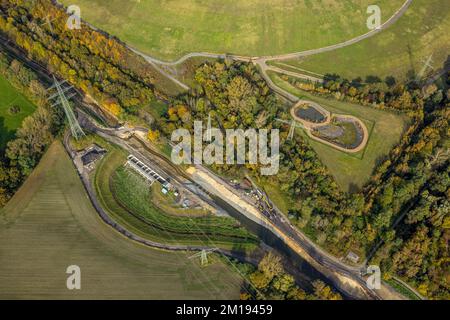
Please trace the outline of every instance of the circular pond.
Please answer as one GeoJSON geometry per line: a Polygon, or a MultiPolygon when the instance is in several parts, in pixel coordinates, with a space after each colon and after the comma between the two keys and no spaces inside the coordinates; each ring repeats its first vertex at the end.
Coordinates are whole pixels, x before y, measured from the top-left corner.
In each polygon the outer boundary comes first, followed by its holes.
{"type": "Polygon", "coordinates": [[[325,115],[320,112],[315,108],[313,106],[307,105],[303,105],[305,106],[298,107],[295,111],[295,115],[300,118],[309,122],[316,123],[322,123],[326,121],[327,119],[325,115]]]}
{"type": "Polygon", "coordinates": [[[364,131],[359,122],[351,118],[347,118],[343,116],[339,116],[334,118],[330,124],[314,128],[312,132],[315,136],[319,137],[336,145],[342,147],[346,149],[354,149],[361,145],[364,139],[364,131]]]}

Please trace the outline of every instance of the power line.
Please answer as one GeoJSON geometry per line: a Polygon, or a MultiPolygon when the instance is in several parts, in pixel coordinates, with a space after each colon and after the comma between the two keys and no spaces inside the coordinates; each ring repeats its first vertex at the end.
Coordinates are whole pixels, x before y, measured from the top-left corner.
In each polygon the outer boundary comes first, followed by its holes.
{"type": "Polygon", "coordinates": [[[296,128],[300,128],[304,129],[305,127],[301,124],[294,120],[289,121],[276,118],[275,121],[290,125],[290,127],[289,132],[287,140],[291,140],[294,138],[295,130],[296,128]]]}
{"type": "Polygon", "coordinates": [[[60,84],[63,84],[58,82],[55,76],[53,76],[54,81],[54,85],[50,89],[56,88],[57,94],[52,95],[48,99],[50,102],[54,97],[59,100],[51,106],[56,106],[61,105],[63,108],[69,123],[70,128],[72,135],[75,139],[79,140],[80,138],[85,136],[85,134],[80,126],[72,109],[70,105],[68,100],[76,94],[74,93],[66,97],[66,92],[72,88],[71,86],[63,89],[60,84]]]}

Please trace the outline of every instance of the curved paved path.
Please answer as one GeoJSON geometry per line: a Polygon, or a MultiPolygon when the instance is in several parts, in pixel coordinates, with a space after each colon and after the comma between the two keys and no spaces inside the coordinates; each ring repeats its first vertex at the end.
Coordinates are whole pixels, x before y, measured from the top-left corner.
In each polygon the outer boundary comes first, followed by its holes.
{"type": "Polygon", "coordinates": [[[183,83],[179,80],[162,69],[159,65],[164,65],[161,63],[159,63],[155,61],[155,59],[127,45],[127,48],[142,57],[156,69],[160,73],[168,78],[181,87],[186,90],[190,90],[190,87],[183,83]]]}
{"type": "Polygon", "coordinates": [[[406,0],[400,8],[385,22],[378,28],[361,35],[340,43],[324,47],[309,50],[290,53],[277,55],[272,55],[255,57],[229,54],[222,54],[207,52],[193,52],[173,61],[165,61],[140,53],[138,50],[128,47],[135,52],[145,56],[153,62],[162,65],[167,65],[172,66],[177,65],[193,57],[225,58],[226,57],[233,58],[237,60],[257,60],[261,59],[266,61],[275,60],[283,60],[308,56],[329,51],[331,51],[351,45],[371,37],[388,28],[392,25],[404,14],[411,4],[413,0],[406,0]]]}
{"type": "Polygon", "coordinates": [[[285,90],[277,86],[270,78],[267,74],[267,70],[271,70],[277,72],[312,81],[323,81],[315,77],[288,71],[272,66],[267,66],[267,61],[280,60],[284,60],[308,56],[335,50],[349,46],[371,37],[388,28],[396,22],[404,14],[411,4],[413,0],[406,0],[400,8],[385,22],[378,28],[361,35],[340,43],[324,47],[303,51],[285,54],[254,57],[229,54],[222,54],[207,52],[193,52],[185,55],[177,60],[171,61],[164,61],[146,54],[132,47],[127,45],[130,50],[144,58],[148,62],[152,64],[160,73],[168,78],[181,87],[186,90],[190,90],[190,87],[185,84],[172,75],[162,69],[157,65],[171,66],[175,66],[182,63],[191,58],[197,57],[214,58],[229,58],[240,61],[252,62],[260,66],[262,75],[265,80],[271,89],[286,99],[292,102],[297,102],[299,99],[285,90]]]}
{"type": "MultiPolygon", "coordinates": [[[[204,52],[190,53],[175,61],[169,62],[160,60],[145,54],[131,47],[128,48],[142,57],[157,68],[159,72],[183,88],[188,91],[189,87],[156,65],[175,66],[193,57],[220,58],[230,58],[235,60],[251,62],[255,63],[261,67],[262,75],[269,85],[273,90],[289,100],[295,102],[299,100],[297,97],[276,86],[268,76],[266,71],[275,67],[267,66],[266,62],[273,60],[283,60],[308,56],[338,49],[351,45],[373,36],[386,29],[396,22],[406,11],[412,2],[412,0],[406,0],[400,9],[396,11],[394,15],[384,23],[377,29],[338,44],[320,48],[298,52],[271,56],[254,57],[234,55],[219,54],[204,52]]],[[[160,247],[161,244],[149,242],[129,232],[120,226],[111,221],[108,215],[102,209],[98,202],[97,204],[93,192],[87,187],[91,199],[95,205],[103,219],[121,233],[134,240],[150,246],[160,247]]],[[[188,248],[184,247],[180,248],[163,245],[165,249],[174,250],[199,250],[204,249],[201,247],[192,247],[188,248]]],[[[350,268],[346,264],[343,269],[348,272],[350,268]]],[[[82,176],[82,180],[87,184],[86,178],[82,176]]],[[[359,269],[357,266],[353,269],[359,269]]]]}
{"type": "Polygon", "coordinates": [[[312,130],[330,124],[333,117],[330,112],[318,104],[314,102],[306,100],[301,100],[291,108],[290,113],[293,119],[302,123],[305,128],[308,135],[311,139],[315,140],[330,146],[341,151],[349,153],[356,153],[364,149],[368,142],[369,138],[369,133],[366,126],[360,119],[356,117],[351,115],[339,114],[335,114],[334,117],[338,117],[350,119],[358,123],[363,132],[363,139],[359,145],[355,148],[349,149],[332,143],[319,137],[312,134],[312,130]],[[309,104],[318,109],[323,113],[324,111],[326,114],[326,121],[319,123],[313,123],[305,120],[301,118],[296,115],[295,110],[302,104],[309,104]]]}
{"type": "Polygon", "coordinates": [[[378,28],[370,31],[364,34],[343,42],[337,44],[315,49],[298,52],[279,55],[268,56],[260,57],[266,61],[275,60],[284,60],[302,57],[335,50],[346,47],[371,37],[388,28],[392,25],[404,14],[411,4],[413,0],[406,0],[402,6],[385,22],[378,28]]]}
{"type": "MultiPolygon", "coordinates": [[[[327,270],[334,270],[338,272],[343,276],[355,277],[363,286],[362,279],[358,276],[360,268],[364,265],[356,266],[350,266],[344,263],[339,259],[323,250],[315,244],[299,230],[292,228],[293,232],[295,232],[295,236],[300,238],[298,245],[309,253],[313,259],[327,270]]],[[[88,179],[84,174],[80,175],[90,198],[95,208],[103,220],[109,225],[127,237],[133,240],[152,247],[169,250],[196,251],[204,249],[204,247],[200,247],[174,246],[162,244],[146,240],[130,232],[120,225],[113,221],[103,209],[97,199],[88,179]]],[[[35,64],[27,59],[20,59],[25,63],[32,63],[32,67],[40,76],[49,77],[49,72],[43,66],[35,64]]],[[[379,296],[390,298],[398,298],[398,294],[388,287],[382,286],[382,291],[379,296]]],[[[64,140],[66,146],[68,146],[68,135],[64,140]]],[[[13,55],[18,58],[22,56],[19,52],[13,55]]],[[[15,52],[11,45],[6,48],[15,52]]],[[[225,255],[230,254],[225,251],[220,251],[225,255]]],[[[71,153],[70,146],[67,151],[71,153]]],[[[378,296],[374,292],[371,294],[378,296]]]]}

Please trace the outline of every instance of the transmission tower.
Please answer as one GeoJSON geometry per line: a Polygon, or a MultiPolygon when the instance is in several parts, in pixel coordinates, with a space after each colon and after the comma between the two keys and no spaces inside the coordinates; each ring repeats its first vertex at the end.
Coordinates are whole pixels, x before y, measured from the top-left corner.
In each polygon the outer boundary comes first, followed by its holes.
{"type": "Polygon", "coordinates": [[[207,266],[208,264],[208,255],[212,253],[213,252],[218,250],[218,248],[213,248],[211,249],[205,249],[200,252],[193,255],[189,257],[190,259],[200,257],[201,266],[207,266]]]}
{"type": "Polygon", "coordinates": [[[48,14],[45,19],[46,21],[46,22],[41,24],[42,26],[44,25],[48,25],[48,26],[51,31],[51,33],[54,33],[54,31],[52,23],[56,18],[55,18],[51,20],[50,19],[48,14]]]}
{"type": "Polygon", "coordinates": [[[423,60],[423,66],[419,73],[418,73],[416,77],[416,81],[421,81],[424,76],[427,70],[432,69],[430,70],[434,70],[433,66],[432,65],[433,60],[432,59],[432,55],[431,55],[425,60],[423,60]]]}
{"type": "Polygon", "coordinates": [[[54,85],[50,89],[56,88],[57,92],[49,97],[49,101],[57,97],[57,101],[51,106],[53,107],[59,105],[63,107],[66,116],[68,120],[71,132],[73,137],[78,140],[85,135],[77,120],[75,115],[70,105],[68,99],[77,94],[73,92],[70,96],[66,96],[66,92],[73,88],[72,86],[66,87],[63,90],[62,85],[65,82],[58,82],[56,78],[53,76],[54,81],[54,85]]]}
{"type": "Polygon", "coordinates": [[[285,124],[289,124],[290,126],[288,137],[287,139],[290,140],[292,140],[294,136],[296,127],[297,128],[301,128],[304,129],[305,127],[301,124],[294,120],[289,121],[280,119],[274,119],[277,121],[285,124]]]}

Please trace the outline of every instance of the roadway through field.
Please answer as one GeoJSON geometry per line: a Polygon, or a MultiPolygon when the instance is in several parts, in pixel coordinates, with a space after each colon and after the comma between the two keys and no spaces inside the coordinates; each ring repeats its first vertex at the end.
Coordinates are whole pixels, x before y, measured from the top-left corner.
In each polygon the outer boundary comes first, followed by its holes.
{"type": "MultiPolygon", "coordinates": [[[[285,98],[292,102],[297,102],[298,98],[274,84],[267,74],[268,69],[279,73],[282,69],[267,65],[267,61],[285,60],[309,56],[340,49],[357,43],[374,36],[379,33],[390,27],[403,16],[412,3],[412,0],[406,0],[400,8],[385,22],[378,28],[372,30],[364,34],[343,42],[328,46],[309,50],[277,55],[254,57],[229,54],[224,54],[205,52],[192,52],[174,61],[165,61],[155,58],[127,45],[127,47],[134,52],[142,57],[154,66],[158,65],[165,66],[176,66],[192,58],[197,57],[221,59],[228,58],[235,60],[252,62],[258,65],[264,78],[269,86],[273,90],[285,98]]],[[[190,89],[189,87],[162,69],[158,67],[159,72],[186,90],[190,89]]],[[[321,79],[316,77],[293,72],[285,71],[281,73],[289,74],[296,77],[311,81],[321,81],[321,79]]]]}

